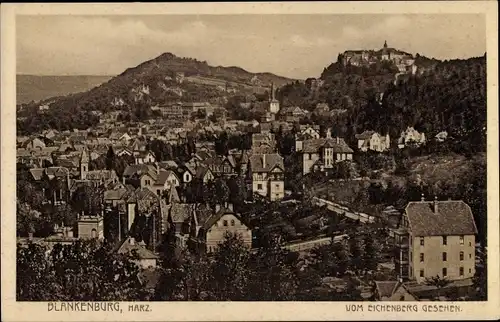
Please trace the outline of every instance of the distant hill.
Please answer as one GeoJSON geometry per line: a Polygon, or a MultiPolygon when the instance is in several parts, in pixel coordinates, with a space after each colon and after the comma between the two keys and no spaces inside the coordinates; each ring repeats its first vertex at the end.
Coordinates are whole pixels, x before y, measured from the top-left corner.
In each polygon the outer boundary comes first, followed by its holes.
{"type": "Polygon", "coordinates": [[[71,76],[48,76],[26,75],[17,75],[16,78],[17,100],[17,104],[24,104],[33,101],[37,102],[43,100],[53,97],[62,96],[86,91],[103,83],[109,80],[113,76],[83,76],[79,75],[71,76]]]}
{"type": "MultiPolygon", "coordinates": [[[[19,131],[29,133],[51,127],[61,130],[77,127],[85,128],[95,123],[95,117],[89,112],[94,111],[107,112],[117,110],[131,111],[143,115],[148,114],[147,110],[150,106],[166,104],[172,102],[208,102],[218,105],[224,105],[230,97],[240,94],[264,93],[269,90],[272,84],[278,87],[296,80],[268,73],[253,73],[238,67],[211,66],[205,61],[199,61],[193,58],[179,57],[171,53],[165,53],[155,58],[128,69],[98,86],[84,92],[68,95],[64,97],[48,98],[38,104],[27,104],[23,106],[18,106],[18,116],[22,121],[17,123],[19,131]],[[40,104],[48,105],[48,109],[39,114],[38,108],[40,104]],[[66,116],[71,119],[66,121],[62,115],[66,116]]],[[[62,91],[54,94],[60,96],[62,91]]],[[[63,85],[71,88],[76,86],[63,85]]],[[[26,97],[23,101],[31,99],[26,97]]]]}

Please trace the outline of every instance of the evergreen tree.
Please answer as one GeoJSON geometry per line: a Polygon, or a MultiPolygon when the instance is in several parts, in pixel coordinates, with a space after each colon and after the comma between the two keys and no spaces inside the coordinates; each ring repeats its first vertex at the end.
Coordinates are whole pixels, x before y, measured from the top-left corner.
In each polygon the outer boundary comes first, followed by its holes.
{"type": "Polygon", "coordinates": [[[106,156],[106,169],[109,170],[114,170],[116,167],[116,157],[112,147],[111,145],[108,149],[106,156]]]}

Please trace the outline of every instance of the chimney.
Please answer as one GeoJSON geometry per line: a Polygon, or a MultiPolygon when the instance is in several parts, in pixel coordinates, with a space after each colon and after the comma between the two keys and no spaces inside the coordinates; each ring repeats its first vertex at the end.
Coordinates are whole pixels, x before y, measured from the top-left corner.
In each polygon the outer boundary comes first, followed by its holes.
{"type": "Polygon", "coordinates": [[[438,203],[437,196],[435,196],[433,204],[433,210],[436,215],[438,212],[438,203]]]}
{"type": "Polygon", "coordinates": [[[33,239],[33,232],[29,232],[28,234],[28,238],[31,242],[33,239]]]}
{"type": "Polygon", "coordinates": [[[220,204],[217,204],[215,207],[215,211],[216,213],[219,212],[220,208],[221,208],[220,204]]]}
{"type": "Polygon", "coordinates": [[[327,139],[331,138],[331,130],[332,129],[328,128],[326,134],[326,138],[329,138],[327,139]]]}
{"type": "Polygon", "coordinates": [[[134,237],[130,237],[129,242],[130,245],[135,245],[135,238],[134,237]]]}
{"type": "Polygon", "coordinates": [[[233,204],[231,203],[227,203],[227,207],[230,211],[234,211],[233,208],[233,204]]]}
{"type": "Polygon", "coordinates": [[[262,157],[262,162],[264,168],[266,165],[266,154],[263,154],[262,157]]]}
{"type": "Polygon", "coordinates": [[[338,137],[336,137],[336,143],[339,144],[340,144],[340,138],[338,137]]]}
{"type": "Polygon", "coordinates": [[[424,202],[425,201],[425,197],[423,193],[421,195],[421,201],[424,202]]]}

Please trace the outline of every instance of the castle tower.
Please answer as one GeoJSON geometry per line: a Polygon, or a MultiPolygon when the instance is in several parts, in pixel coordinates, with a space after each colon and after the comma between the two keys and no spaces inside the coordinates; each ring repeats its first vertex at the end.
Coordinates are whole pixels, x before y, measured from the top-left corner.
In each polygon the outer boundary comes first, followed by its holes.
{"type": "Polygon", "coordinates": [[[277,99],[276,101],[275,94],[274,83],[271,83],[271,92],[269,106],[269,112],[273,114],[275,114],[279,112],[279,103],[277,99]]]}
{"type": "Polygon", "coordinates": [[[85,180],[88,172],[89,170],[89,156],[86,149],[85,148],[82,152],[80,160],[80,178],[81,180],[85,180]]]}

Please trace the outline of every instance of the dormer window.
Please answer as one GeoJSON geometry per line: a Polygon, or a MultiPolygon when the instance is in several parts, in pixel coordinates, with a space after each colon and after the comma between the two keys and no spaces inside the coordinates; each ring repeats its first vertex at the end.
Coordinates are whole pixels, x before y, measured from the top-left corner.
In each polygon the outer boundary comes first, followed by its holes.
{"type": "Polygon", "coordinates": [[[231,220],[231,226],[235,226],[235,220],[231,220]]]}
{"type": "Polygon", "coordinates": [[[223,223],[224,226],[228,226],[228,221],[226,220],[224,220],[223,223]]]}

